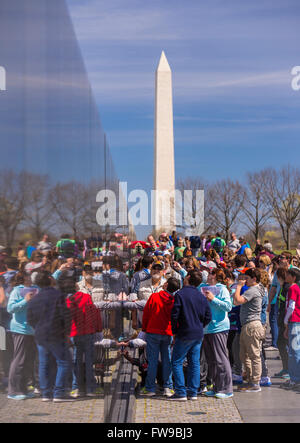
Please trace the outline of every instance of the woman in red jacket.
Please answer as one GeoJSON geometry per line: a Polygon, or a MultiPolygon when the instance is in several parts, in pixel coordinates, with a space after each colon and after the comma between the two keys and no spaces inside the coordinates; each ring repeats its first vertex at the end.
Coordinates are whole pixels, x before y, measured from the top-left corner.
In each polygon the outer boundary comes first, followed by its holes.
{"type": "Polygon", "coordinates": [[[171,359],[170,346],[172,342],[171,313],[174,302],[174,293],[180,289],[180,281],[172,276],[163,286],[163,290],[152,294],[145,305],[143,316],[142,330],[146,333],[148,367],[145,387],[142,391],[143,394],[149,396],[156,396],[156,388],[155,383],[157,372],[159,353],[161,354],[164,395],[170,397],[173,393],[173,387],[171,365],[171,359]]]}
{"type": "Polygon", "coordinates": [[[91,397],[96,395],[95,393],[96,385],[93,367],[94,357],[94,333],[101,332],[102,328],[100,310],[94,305],[90,295],[82,292],[77,292],[67,298],[67,306],[71,311],[72,319],[70,336],[74,346],[73,351],[73,368],[72,397],[77,398],[83,395],[91,397]],[[83,362],[83,355],[85,362],[85,369],[83,362]],[[84,387],[84,377],[86,382],[84,387]]]}

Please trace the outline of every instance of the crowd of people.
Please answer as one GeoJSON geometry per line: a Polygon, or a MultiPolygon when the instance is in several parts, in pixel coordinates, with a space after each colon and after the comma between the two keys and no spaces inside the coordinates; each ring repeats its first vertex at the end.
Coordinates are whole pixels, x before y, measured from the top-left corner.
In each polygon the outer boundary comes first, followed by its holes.
{"type": "Polygon", "coordinates": [[[114,234],[105,242],[97,234],[79,243],[65,234],[53,245],[46,234],[38,244],[20,244],[16,251],[0,246],[1,388],[10,400],[25,400],[36,396],[43,401],[74,401],[79,397],[93,397],[101,393],[97,380],[97,357],[100,347],[117,349],[119,354],[132,363],[138,365],[141,377],[141,394],[150,397],[160,394],[171,400],[179,401],[196,400],[199,395],[227,399],[234,395],[233,384],[240,392],[251,393],[261,392],[261,386],[271,386],[265,349],[278,350],[283,370],[271,376],[281,378],[283,389],[300,391],[300,265],[298,252],[293,256],[288,250],[275,255],[268,240],[261,244],[258,240],[253,250],[245,238],[233,234],[227,243],[220,234],[183,237],[173,231],[171,235],[162,232],[156,240],[152,234],[144,241],[130,241],[126,235],[114,234]],[[122,314],[129,318],[133,334],[127,337],[120,325],[123,321],[122,314]],[[266,333],[269,325],[272,342],[269,347],[266,343],[266,333]],[[113,309],[122,306],[121,319],[113,309]]]}

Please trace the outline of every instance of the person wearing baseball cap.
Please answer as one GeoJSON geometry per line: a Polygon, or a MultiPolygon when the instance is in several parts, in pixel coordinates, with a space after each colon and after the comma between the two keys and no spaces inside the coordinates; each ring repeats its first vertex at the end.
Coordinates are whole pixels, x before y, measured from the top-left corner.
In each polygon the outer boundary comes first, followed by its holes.
{"type": "Polygon", "coordinates": [[[164,268],[164,263],[160,261],[157,261],[153,263],[152,268],[152,269],[156,269],[163,270],[164,268]]]}
{"type": "Polygon", "coordinates": [[[143,300],[148,300],[152,293],[161,291],[163,286],[166,281],[163,275],[164,265],[162,261],[157,261],[153,263],[151,270],[151,278],[140,283],[140,287],[138,291],[138,299],[143,300]]]}

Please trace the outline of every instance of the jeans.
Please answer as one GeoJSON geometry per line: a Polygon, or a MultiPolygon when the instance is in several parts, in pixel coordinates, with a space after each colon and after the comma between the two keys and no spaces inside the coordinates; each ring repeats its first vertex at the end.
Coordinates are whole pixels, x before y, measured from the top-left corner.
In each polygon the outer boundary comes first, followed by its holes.
{"type": "Polygon", "coordinates": [[[65,342],[45,342],[42,344],[38,344],[39,362],[39,373],[40,389],[44,398],[64,398],[67,386],[68,378],[71,372],[71,357],[69,348],[65,342]],[[55,366],[53,366],[53,359],[56,363],[56,374],[55,371],[55,366]]]}
{"type": "Polygon", "coordinates": [[[271,333],[272,339],[272,345],[273,347],[277,347],[278,333],[278,326],[277,322],[278,312],[278,306],[277,301],[276,303],[271,305],[271,310],[269,314],[269,320],[271,333]]]}
{"type": "Polygon", "coordinates": [[[173,350],[172,359],[172,367],[174,379],[174,384],[176,395],[184,397],[188,394],[190,396],[196,396],[200,385],[200,353],[202,342],[202,340],[185,340],[176,338],[173,350]],[[188,367],[187,372],[187,387],[185,386],[185,382],[183,368],[183,362],[187,356],[188,367]]]}
{"type": "Polygon", "coordinates": [[[147,333],[146,335],[147,349],[146,347],[148,365],[146,381],[145,386],[147,391],[151,392],[155,392],[155,382],[157,374],[157,368],[158,364],[159,352],[161,354],[162,368],[163,387],[173,389],[171,362],[171,353],[170,346],[172,342],[172,336],[164,335],[147,333]]]}
{"type": "Polygon", "coordinates": [[[201,248],[192,248],[192,254],[194,257],[198,257],[198,256],[200,249],[201,248]]]}
{"type": "Polygon", "coordinates": [[[295,383],[300,383],[300,323],[290,322],[288,325],[289,347],[288,356],[288,365],[290,380],[295,383]]]}
{"type": "Polygon", "coordinates": [[[87,394],[95,391],[96,385],[94,374],[93,366],[94,360],[94,334],[88,334],[81,336],[76,336],[71,339],[74,345],[73,354],[73,373],[72,390],[78,389],[83,392],[85,390],[87,394]]]}

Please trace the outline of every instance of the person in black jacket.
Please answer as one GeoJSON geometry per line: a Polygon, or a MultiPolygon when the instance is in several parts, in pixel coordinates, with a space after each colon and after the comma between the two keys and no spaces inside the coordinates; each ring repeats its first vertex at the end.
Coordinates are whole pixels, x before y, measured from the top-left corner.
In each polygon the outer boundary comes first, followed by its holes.
{"type": "Polygon", "coordinates": [[[194,257],[198,257],[199,252],[200,250],[201,244],[201,240],[200,236],[192,236],[188,239],[190,240],[190,244],[192,251],[194,257]]]}
{"type": "Polygon", "coordinates": [[[68,343],[71,325],[71,314],[67,307],[64,295],[52,286],[55,282],[50,273],[45,271],[37,273],[35,279],[35,283],[40,289],[37,295],[28,304],[27,318],[28,322],[35,330],[35,337],[38,349],[39,357],[39,378],[43,401],[52,401],[56,402],[67,401],[74,401],[71,397],[66,396],[66,388],[68,379],[71,375],[72,368],[70,351],[68,343]],[[55,365],[52,364],[55,360],[57,369],[55,375],[55,365]]]}
{"type": "Polygon", "coordinates": [[[192,400],[196,400],[198,391],[200,384],[200,352],[203,339],[203,328],[211,321],[212,316],[208,301],[197,288],[202,283],[202,277],[199,271],[190,271],[184,281],[184,287],[176,293],[174,304],[171,314],[172,331],[174,336],[176,335],[172,358],[172,368],[174,379],[175,394],[169,400],[187,401],[187,396],[192,400]],[[188,363],[187,376],[187,388],[185,382],[183,368],[183,364],[186,358],[188,363]]]}

